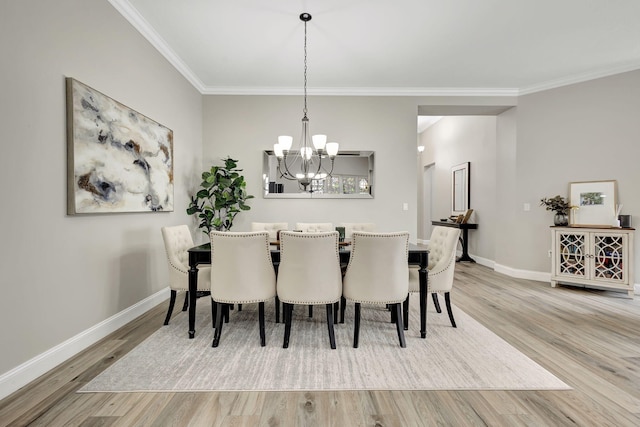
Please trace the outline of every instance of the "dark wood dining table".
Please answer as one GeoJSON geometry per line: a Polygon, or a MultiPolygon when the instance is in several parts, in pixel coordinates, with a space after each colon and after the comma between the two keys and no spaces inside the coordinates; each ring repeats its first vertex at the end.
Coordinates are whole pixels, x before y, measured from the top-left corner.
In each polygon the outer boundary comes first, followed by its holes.
{"type": "MultiPolygon", "coordinates": [[[[188,333],[190,339],[195,337],[195,325],[197,293],[198,264],[211,264],[211,247],[209,242],[195,247],[188,249],[189,259],[189,319],[188,333]]],[[[419,265],[420,298],[421,338],[426,338],[426,316],[427,294],[427,279],[428,251],[426,247],[420,247],[414,244],[409,244],[408,259],[408,264],[413,265],[419,265]]],[[[340,263],[344,265],[348,263],[351,252],[350,247],[347,243],[346,245],[341,245],[339,251],[340,263]]],[[[271,245],[271,256],[273,264],[276,269],[280,261],[280,251],[278,245],[271,245]]]]}

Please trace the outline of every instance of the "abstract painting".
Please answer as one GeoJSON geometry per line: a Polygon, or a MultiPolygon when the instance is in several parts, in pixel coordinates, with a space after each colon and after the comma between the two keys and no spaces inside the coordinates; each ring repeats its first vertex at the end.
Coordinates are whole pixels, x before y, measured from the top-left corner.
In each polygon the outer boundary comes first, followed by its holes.
{"type": "Polygon", "coordinates": [[[67,154],[68,214],[173,211],[173,131],[86,85],[72,78],[66,78],[67,102],[67,154]]]}

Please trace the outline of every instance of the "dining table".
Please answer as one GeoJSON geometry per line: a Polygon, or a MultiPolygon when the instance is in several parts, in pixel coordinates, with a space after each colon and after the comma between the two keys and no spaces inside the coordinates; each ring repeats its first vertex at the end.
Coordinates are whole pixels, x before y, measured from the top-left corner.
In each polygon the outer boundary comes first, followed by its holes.
{"type": "MultiPolygon", "coordinates": [[[[188,333],[190,340],[195,337],[198,267],[201,264],[211,264],[211,244],[208,242],[188,249],[189,265],[189,280],[188,333]]],[[[408,249],[408,265],[415,265],[419,266],[419,278],[420,330],[421,339],[426,337],[427,280],[428,281],[427,267],[428,263],[428,248],[410,243],[408,249]]],[[[345,242],[339,245],[339,256],[341,265],[347,265],[351,254],[350,246],[350,242],[345,242]]],[[[276,241],[271,243],[270,250],[272,262],[276,271],[280,261],[280,248],[276,241]]],[[[405,325],[409,324],[406,320],[407,313],[405,314],[405,325]]]]}

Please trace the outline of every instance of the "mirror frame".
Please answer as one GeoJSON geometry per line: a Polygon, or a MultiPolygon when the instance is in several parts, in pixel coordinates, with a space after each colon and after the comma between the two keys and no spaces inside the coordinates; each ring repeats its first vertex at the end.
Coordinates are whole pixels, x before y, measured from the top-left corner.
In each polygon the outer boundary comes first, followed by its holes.
{"type": "Polygon", "coordinates": [[[352,157],[356,156],[363,157],[368,157],[370,168],[368,172],[369,184],[369,193],[363,194],[359,193],[347,194],[304,193],[269,193],[269,157],[274,155],[273,150],[263,150],[263,198],[270,199],[348,199],[374,199],[374,181],[375,159],[375,152],[370,150],[340,151],[337,156],[352,157]]]}
{"type": "Polygon", "coordinates": [[[452,205],[452,215],[458,215],[465,214],[470,207],[470,162],[467,162],[451,167],[452,175],[452,186],[451,191],[452,197],[451,201],[452,205]]]}

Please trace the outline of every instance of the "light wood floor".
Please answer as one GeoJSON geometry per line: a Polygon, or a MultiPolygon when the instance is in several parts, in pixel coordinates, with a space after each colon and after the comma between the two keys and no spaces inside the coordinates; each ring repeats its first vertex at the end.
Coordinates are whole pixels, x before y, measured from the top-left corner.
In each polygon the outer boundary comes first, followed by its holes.
{"type": "Polygon", "coordinates": [[[553,288],[544,283],[509,278],[484,267],[465,263],[458,265],[452,301],[463,310],[571,386],[570,391],[433,391],[293,392],[250,392],[79,394],[75,391],[138,344],[161,326],[168,303],[162,304],[97,344],[0,402],[0,425],[23,426],[205,426],[222,425],[245,426],[434,426],[640,426],[640,295],[634,300],[626,299],[624,294],[565,287],[553,288]]]}

